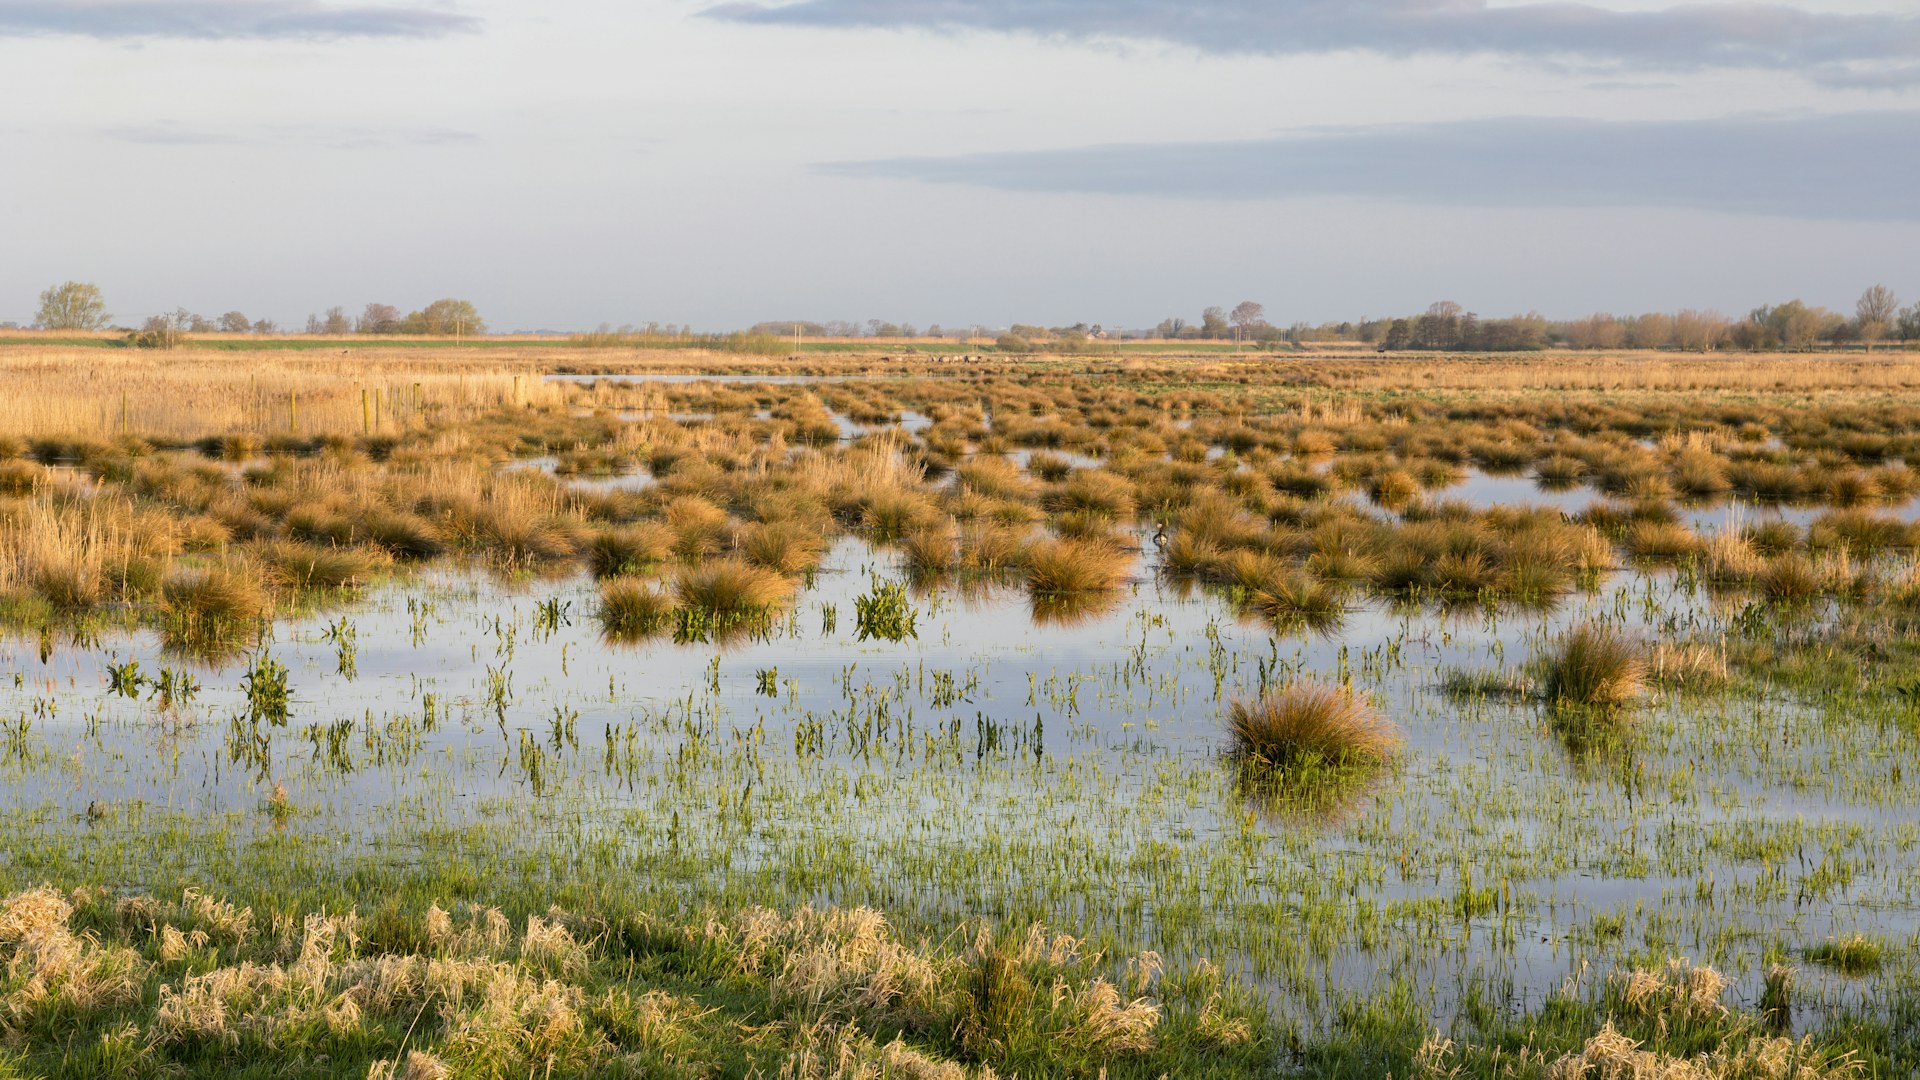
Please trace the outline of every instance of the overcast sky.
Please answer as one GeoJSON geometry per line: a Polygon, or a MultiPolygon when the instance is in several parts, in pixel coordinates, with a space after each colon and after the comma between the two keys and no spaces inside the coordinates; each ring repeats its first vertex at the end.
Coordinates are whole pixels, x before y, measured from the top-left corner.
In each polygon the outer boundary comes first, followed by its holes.
{"type": "Polygon", "coordinates": [[[1911,0],[1555,0],[804,0],[746,4],[696,0],[341,0],[0,0],[0,319],[30,320],[39,289],[68,278],[99,282],[120,322],[181,305],[209,315],[234,309],[296,325],[328,306],[470,297],[497,329],[574,328],[655,320],[721,330],[763,319],[883,319],[952,325],[1087,321],[1134,327],[1254,298],[1280,323],[1404,313],[1448,297],[1486,315],[1713,306],[1729,312],[1792,297],[1843,308],[1875,281],[1920,300],[1920,7],[1911,0]]]}

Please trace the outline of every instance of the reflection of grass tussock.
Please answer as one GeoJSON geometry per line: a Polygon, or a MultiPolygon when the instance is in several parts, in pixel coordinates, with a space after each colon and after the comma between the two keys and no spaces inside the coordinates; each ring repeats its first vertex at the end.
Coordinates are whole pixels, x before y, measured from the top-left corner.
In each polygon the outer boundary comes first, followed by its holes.
{"type": "Polygon", "coordinates": [[[1093,622],[1109,614],[1119,606],[1122,596],[1118,591],[1109,591],[1054,594],[1029,594],[1029,615],[1036,625],[1065,629],[1093,622]]]}

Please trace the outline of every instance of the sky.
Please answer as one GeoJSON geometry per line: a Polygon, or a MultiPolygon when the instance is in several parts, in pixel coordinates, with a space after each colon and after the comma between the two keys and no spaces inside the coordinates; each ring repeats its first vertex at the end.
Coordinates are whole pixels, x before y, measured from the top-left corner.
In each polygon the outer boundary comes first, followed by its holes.
{"type": "Polygon", "coordinates": [[[376,301],[414,309],[444,295],[472,299],[496,330],[575,329],[655,321],[721,331],[763,320],[880,319],[949,326],[1089,323],[1135,328],[1253,299],[1279,324],[1404,314],[1448,298],[1486,316],[1715,308],[1730,313],[1794,297],[1848,311],[1864,288],[1882,282],[1920,301],[1920,13],[1913,0],[611,0],[68,0],[0,1],[0,320],[31,321],[40,289],[68,278],[99,283],[118,323],[178,307],[303,324],[310,313],[376,301]]]}

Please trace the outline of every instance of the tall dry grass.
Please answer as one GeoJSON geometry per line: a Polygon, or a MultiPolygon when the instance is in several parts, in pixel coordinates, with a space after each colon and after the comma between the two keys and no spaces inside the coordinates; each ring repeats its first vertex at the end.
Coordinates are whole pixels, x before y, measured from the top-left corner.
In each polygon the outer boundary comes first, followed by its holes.
{"type": "MultiPolygon", "coordinates": [[[[1514,356],[1443,355],[1354,358],[1346,355],[1308,355],[1292,361],[1303,376],[1320,385],[1355,390],[1544,390],[1793,392],[1811,394],[1843,394],[1871,390],[1892,392],[1920,389],[1920,351],[1885,351],[1869,355],[1746,353],[1681,354],[1668,352],[1624,351],[1607,353],[1546,352],[1514,356]]],[[[1270,363],[1263,359],[1191,362],[1182,368],[1198,378],[1230,378],[1247,367],[1270,363]]],[[[1162,368],[1164,359],[1129,358],[1119,366],[1124,373],[1146,373],[1162,368]]]]}
{"type": "Polygon", "coordinates": [[[110,438],[125,433],[185,441],[240,434],[262,437],[358,434],[368,430],[395,433],[429,420],[458,421],[514,402],[544,406],[562,400],[563,389],[542,380],[540,363],[467,350],[354,350],[350,354],[252,353],[0,347],[0,381],[9,391],[0,398],[0,435],[110,438]]]}

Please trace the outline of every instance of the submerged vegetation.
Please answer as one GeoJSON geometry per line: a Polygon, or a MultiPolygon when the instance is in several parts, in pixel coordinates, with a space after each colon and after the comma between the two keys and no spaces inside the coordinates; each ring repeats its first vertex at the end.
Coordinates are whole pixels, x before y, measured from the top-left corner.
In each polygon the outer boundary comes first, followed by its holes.
{"type": "Polygon", "coordinates": [[[531,362],[429,350],[342,363],[106,354],[129,393],[29,349],[0,353],[0,661],[0,834],[0,1075],[225,1075],[297,1059],[311,1075],[1237,1076],[1891,1078],[1920,1071],[1913,745],[1920,736],[1919,363],[1887,361],[1153,361],[1036,357],[765,360],[597,341],[531,362]]]}

